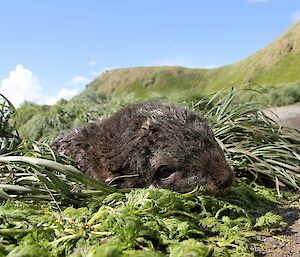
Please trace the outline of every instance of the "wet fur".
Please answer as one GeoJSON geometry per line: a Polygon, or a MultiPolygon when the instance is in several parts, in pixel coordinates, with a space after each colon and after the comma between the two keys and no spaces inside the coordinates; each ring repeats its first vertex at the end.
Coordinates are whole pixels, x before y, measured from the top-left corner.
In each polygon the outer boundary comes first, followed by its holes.
{"type": "Polygon", "coordinates": [[[181,192],[187,192],[191,190],[197,185],[203,185],[209,194],[221,194],[227,186],[231,184],[233,177],[232,171],[226,161],[223,153],[215,139],[213,134],[206,121],[201,115],[183,107],[156,103],[130,105],[120,110],[108,118],[104,119],[100,122],[88,124],[80,128],[73,129],[56,139],[52,144],[61,152],[75,159],[80,170],[95,179],[116,185],[121,188],[128,187],[144,187],[152,185],[181,192]],[[159,167],[171,167],[176,170],[172,175],[164,179],[158,176],[159,167]]]}

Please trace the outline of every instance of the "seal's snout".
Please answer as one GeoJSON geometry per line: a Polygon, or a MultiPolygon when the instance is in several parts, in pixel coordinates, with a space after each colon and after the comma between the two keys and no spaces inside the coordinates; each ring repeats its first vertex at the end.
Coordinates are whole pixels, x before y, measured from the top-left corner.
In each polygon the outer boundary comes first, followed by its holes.
{"type": "Polygon", "coordinates": [[[225,178],[218,179],[218,180],[220,187],[225,188],[229,187],[232,184],[234,176],[233,177],[233,172],[231,172],[231,174],[227,176],[223,177],[225,178]]]}

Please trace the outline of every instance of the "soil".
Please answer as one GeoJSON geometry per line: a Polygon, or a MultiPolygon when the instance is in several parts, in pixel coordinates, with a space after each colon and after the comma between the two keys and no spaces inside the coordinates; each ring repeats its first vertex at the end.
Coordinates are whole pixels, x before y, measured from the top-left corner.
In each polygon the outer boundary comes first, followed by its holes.
{"type": "Polygon", "coordinates": [[[281,206],[276,209],[275,212],[281,215],[285,221],[288,225],[284,231],[277,232],[273,233],[269,233],[261,234],[258,238],[259,243],[261,243],[259,247],[255,247],[252,249],[256,257],[300,257],[300,221],[299,217],[300,211],[300,207],[295,207],[281,206]]]}

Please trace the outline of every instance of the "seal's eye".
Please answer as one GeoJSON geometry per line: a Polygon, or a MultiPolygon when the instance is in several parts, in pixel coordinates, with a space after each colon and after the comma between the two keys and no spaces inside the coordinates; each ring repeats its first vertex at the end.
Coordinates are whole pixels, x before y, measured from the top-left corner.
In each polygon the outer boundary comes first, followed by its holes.
{"type": "Polygon", "coordinates": [[[174,172],[175,174],[175,169],[171,167],[167,166],[160,166],[156,171],[156,176],[157,178],[162,180],[167,178],[173,174],[174,172]]]}

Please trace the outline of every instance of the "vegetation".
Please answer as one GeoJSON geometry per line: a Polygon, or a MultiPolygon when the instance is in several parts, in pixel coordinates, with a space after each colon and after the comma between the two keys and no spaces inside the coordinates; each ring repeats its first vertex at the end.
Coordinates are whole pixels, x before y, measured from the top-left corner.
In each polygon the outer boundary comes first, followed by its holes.
{"type": "Polygon", "coordinates": [[[98,119],[109,114],[123,105],[130,103],[155,100],[179,103],[188,103],[195,102],[211,93],[220,91],[224,87],[228,92],[233,87],[247,88],[252,90],[244,91],[243,95],[238,98],[240,102],[250,102],[255,100],[266,103],[265,108],[296,103],[300,102],[300,78],[298,70],[300,62],[300,22],[297,22],[280,38],[265,48],[259,51],[245,60],[231,65],[213,69],[191,69],[180,67],[145,67],[118,69],[106,72],[90,83],[85,91],[68,102],[63,100],[53,106],[38,106],[26,102],[18,111],[16,120],[18,130],[23,137],[33,140],[52,140],[60,131],[98,119]],[[263,94],[253,93],[256,89],[263,94]]]}
{"type": "Polygon", "coordinates": [[[127,194],[117,193],[110,194],[106,198],[102,197],[94,198],[81,207],[73,207],[57,202],[55,206],[46,202],[5,201],[0,207],[0,256],[50,256],[183,256],[212,256],[253,256],[250,251],[250,246],[254,239],[256,233],[271,232],[286,227],[281,217],[270,211],[276,197],[276,192],[258,187],[253,188],[243,184],[232,188],[224,200],[202,195],[197,191],[185,195],[165,190],[153,188],[134,190],[127,194]],[[254,212],[252,207],[253,203],[257,205],[254,212]],[[267,193],[268,197],[262,196],[267,193]]]}
{"type": "Polygon", "coordinates": [[[265,103],[265,108],[277,106],[283,106],[291,104],[300,103],[300,82],[288,85],[281,85],[273,86],[271,85],[263,87],[253,87],[252,90],[246,90],[239,98],[239,102],[261,102],[265,103]]]}
{"type": "MultiPolygon", "coordinates": [[[[33,140],[48,141],[52,141],[60,132],[71,128],[80,126],[88,122],[95,121],[107,116],[123,106],[130,103],[139,102],[139,99],[129,96],[121,98],[109,97],[97,92],[85,91],[69,101],[62,100],[53,106],[38,106],[31,103],[26,103],[19,107],[15,118],[17,129],[22,137],[33,140]]],[[[300,102],[300,83],[294,85],[282,87],[275,87],[259,88],[256,90],[243,90],[238,97],[234,97],[234,102],[249,103],[248,108],[255,102],[265,103],[258,108],[267,108],[272,105],[277,106],[290,104],[291,103],[300,102]]],[[[173,102],[178,104],[193,105],[190,103],[196,103],[201,99],[207,99],[207,96],[200,97],[196,95],[191,95],[184,102],[173,99],[173,102]]],[[[150,100],[161,101],[168,101],[172,102],[172,100],[162,97],[158,97],[150,100]]],[[[173,96],[180,93],[176,92],[173,96]]],[[[151,99],[143,99],[146,101],[151,99]]]]}
{"type": "Polygon", "coordinates": [[[6,99],[1,93],[0,95],[0,142],[1,146],[0,150],[0,154],[4,154],[5,153],[13,150],[21,141],[21,140],[17,131],[15,128],[13,117],[15,113],[15,109],[8,99],[6,99]]]}
{"type": "MultiPolygon", "coordinates": [[[[300,177],[298,164],[299,160],[299,149],[300,139],[296,131],[291,130],[287,130],[283,133],[281,128],[274,122],[265,116],[262,111],[266,106],[255,101],[247,102],[244,101],[245,93],[249,95],[257,95],[256,99],[264,96],[253,91],[246,90],[238,91],[233,89],[230,93],[221,92],[209,97],[203,98],[199,101],[191,105],[191,107],[203,112],[209,121],[219,142],[235,169],[244,176],[249,176],[253,179],[257,179],[264,183],[271,183],[276,182],[277,188],[282,185],[287,185],[299,190],[300,177]]],[[[87,122],[98,120],[102,117],[107,115],[129,102],[134,102],[134,99],[124,99],[120,102],[98,95],[85,92],[83,96],[79,96],[68,102],[64,100],[52,107],[39,107],[36,114],[23,125],[20,128],[21,134],[32,140],[39,140],[43,141],[47,139],[50,141],[62,131],[72,127],[81,125],[87,122]]],[[[28,116],[25,111],[28,104],[21,108],[22,117],[28,116]]]]}
{"type": "Polygon", "coordinates": [[[190,104],[197,111],[202,111],[208,119],[221,146],[237,173],[236,183],[226,193],[222,199],[203,195],[203,190],[198,188],[187,194],[182,194],[152,187],[144,189],[118,190],[85,176],[76,169],[72,160],[58,153],[42,140],[39,142],[26,139],[21,140],[15,126],[15,122],[35,125],[39,132],[39,139],[44,139],[48,136],[53,137],[57,130],[95,120],[112,112],[124,104],[136,101],[131,98],[120,101],[87,92],[69,102],[63,101],[53,107],[38,107],[27,103],[21,109],[22,116],[16,116],[15,110],[5,98],[1,99],[1,139],[2,145],[0,159],[0,256],[178,256],[227,256],[255,256],[251,252],[251,246],[255,241],[256,235],[275,233],[286,226],[281,217],[272,211],[277,204],[288,203],[286,190],[299,191],[299,182],[300,138],[296,131],[287,131],[283,133],[276,124],[263,115],[261,104],[255,103],[242,103],[239,98],[241,92],[234,90],[226,94],[220,93],[190,104]],[[34,124],[32,119],[40,115],[34,124]],[[262,184],[272,187],[266,189],[262,184]]]}
{"type": "Polygon", "coordinates": [[[0,95],[0,256],[74,256],[105,256],[109,257],[128,256],[221,256],[255,256],[250,250],[258,235],[272,235],[285,228],[287,224],[274,211],[278,205],[293,203],[299,207],[300,168],[300,134],[295,130],[284,130],[264,114],[264,110],[271,105],[284,105],[300,101],[300,79],[298,69],[300,62],[300,21],[275,42],[241,62],[214,69],[190,69],[179,67],[147,67],[112,70],[94,80],[83,93],[69,101],[62,100],[54,106],[42,106],[26,103],[16,111],[4,96],[0,95]],[[126,104],[149,99],[170,101],[188,105],[206,116],[222,149],[236,173],[236,181],[221,199],[204,195],[202,188],[195,188],[191,193],[182,194],[152,187],[141,189],[117,189],[86,176],[75,167],[74,161],[60,154],[48,144],[62,131],[105,117],[126,104]],[[237,85],[254,90],[228,90],[237,85]],[[227,90],[210,96],[205,96],[226,86],[227,90]],[[262,94],[257,93],[257,87],[262,94]]]}
{"type": "Polygon", "coordinates": [[[0,96],[0,256],[108,256],[177,256],[255,256],[250,250],[258,235],[272,235],[284,229],[287,224],[274,211],[278,205],[299,204],[300,176],[300,133],[295,130],[284,130],[263,113],[271,105],[284,105],[300,101],[300,78],[297,69],[299,63],[300,37],[299,22],[275,42],[243,61],[235,64],[210,70],[175,67],[164,67],[120,69],[108,72],[95,80],[83,93],[69,101],[62,100],[54,106],[42,106],[26,103],[16,111],[4,96],[0,96]],[[152,187],[141,189],[117,189],[86,176],[75,167],[74,161],[58,153],[49,144],[61,131],[103,118],[129,103],[139,102],[143,100],[165,100],[187,105],[206,116],[223,151],[236,173],[235,184],[220,198],[203,195],[203,188],[195,188],[191,193],[182,194],[152,187]],[[252,90],[229,90],[206,96],[211,92],[217,91],[225,85],[229,88],[238,85],[252,90]]]}
{"type": "Polygon", "coordinates": [[[283,131],[278,125],[264,114],[264,105],[257,102],[242,102],[239,97],[244,97],[241,91],[232,90],[230,93],[224,94],[224,92],[217,93],[194,104],[194,108],[202,110],[206,116],[222,149],[228,157],[238,176],[249,176],[263,184],[267,184],[272,183],[278,190],[281,185],[287,185],[297,190],[300,190],[300,169],[299,165],[300,155],[300,133],[292,129],[283,131]]]}
{"type": "Polygon", "coordinates": [[[37,106],[30,103],[26,103],[18,109],[16,120],[18,129],[22,137],[33,140],[48,141],[52,141],[59,133],[72,127],[77,127],[91,121],[95,121],[101,119],[101,117],[106,116],[119,108],[126,103],[126,100],[112,100],[99,93],[82,92],[82,94],[73,98],[69,101],[62,100],[53,106],[37,106]]]}
{"type": "MultiPolygon", "coordinates": [[[[299,71],[300,59],[300,21],[298,21],[285,33],[278,39],[266,47],[260,50],[246,59],[237,63],[213,69],[191,69],[180,67],[143,67],[120,69],[109,71],[100,76],[90,83],[86,90],[93,92],[100,92],[110,96],[126,97],[129,94],[141,100],[165,97],[172,101],[176,100],[179,101],[189,100],[195,96],[197,97],[216,92],[224,88],[238,87],[247,88],[255,86],[265,87],[274,86],[283,88],[287,86],[291,88],[294,84],[299,83],[300,79],[299,71]]],[[[299,100],[299,89],[297,94],[299,100]]]]}

